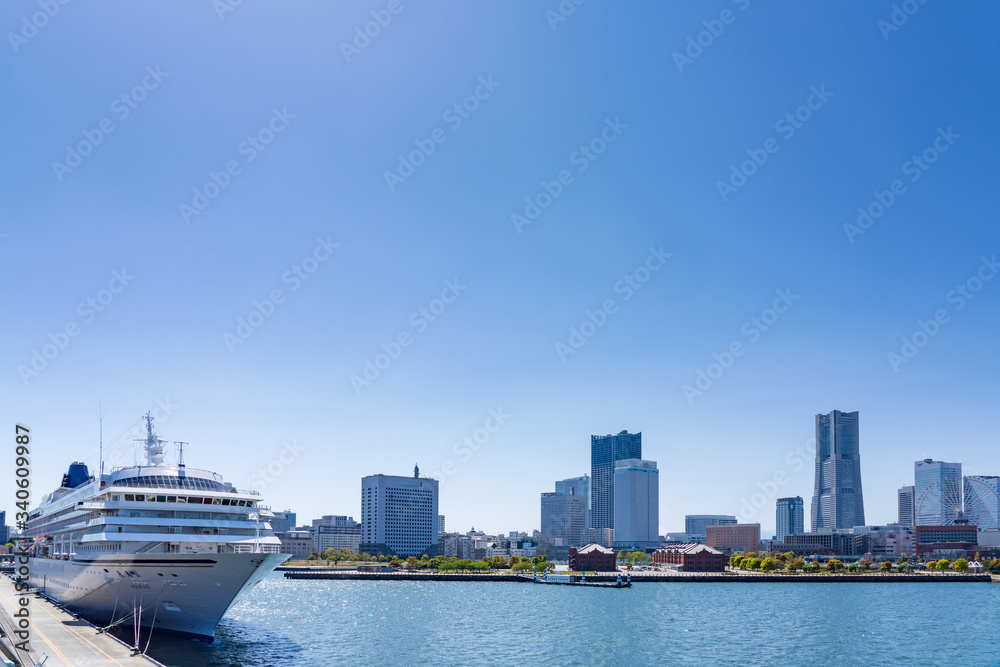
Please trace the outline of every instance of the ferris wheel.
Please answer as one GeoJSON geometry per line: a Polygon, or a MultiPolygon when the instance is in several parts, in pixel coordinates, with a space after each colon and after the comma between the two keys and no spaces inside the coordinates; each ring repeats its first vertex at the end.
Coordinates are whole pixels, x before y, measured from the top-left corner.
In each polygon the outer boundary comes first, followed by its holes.
{"type": "Polygon", "coordinates": [[[955,525],[956,521],[963,517],[963,502],[961,480],[947,478],[936,481],[923,490],[915,504],[915,517],[917,525],[955,525]]]}
{"type": "Polygon", "coordinates": [[[996,487],[974,476],[965,477],[965,507],[966,517],[970,522],[979,526],[980,530],[989,529],[994,530],[1000,528],[1000,492],[996,487]]]}

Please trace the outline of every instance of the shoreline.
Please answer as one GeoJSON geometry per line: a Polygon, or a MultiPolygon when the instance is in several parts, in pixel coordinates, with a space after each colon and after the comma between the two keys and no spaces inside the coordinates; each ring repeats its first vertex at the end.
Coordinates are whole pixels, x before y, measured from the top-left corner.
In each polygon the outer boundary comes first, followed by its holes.
{"type": "MultiPolygon", "coordinates": [[[[753,574],[717,573],[697,573],[683,574],[632,572],[631,583],[772,583],[785,582],[808,583],[909,583],[1000,583],[1000,578],[995,579],[988,574],[753,574]]],[[[286,579],[312,579],[370,581],[443,581],[533,583],[531,577],[514,574],[492,573],[484,574],[462,573],[407,572],[373,573],[350,571],[330,571],[325,568],[280,567],[275,571],[282,571],[286,579]]],[[[586,575],[586,582],[616,582],[618,573],[602,573],[586,575]]],[[[627,573],[621,573],[624,582],[627,573]]]]}

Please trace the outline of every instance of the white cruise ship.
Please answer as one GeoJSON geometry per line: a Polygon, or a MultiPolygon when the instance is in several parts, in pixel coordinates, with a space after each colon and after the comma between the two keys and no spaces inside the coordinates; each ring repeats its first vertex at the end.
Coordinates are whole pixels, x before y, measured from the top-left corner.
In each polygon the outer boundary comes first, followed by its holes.
{"type": "Polygon", "coordinates": [[[90,475],[85,464],[73,462],[59,487],[30,512],[27,533],[31,541],[30,584],[100,627],[122,624],[211,638],[220,619],[242,596],[289,556],[280,552],[280,541],[273,535],[267,519],[274,517],[257,492],[238,490],[216,473],[185,467],[181,459],[176,465],[164,463],[164,442],[154,434],[152,417],[146,415],[145,465],[117,468],[107,474],[90,475]]]}

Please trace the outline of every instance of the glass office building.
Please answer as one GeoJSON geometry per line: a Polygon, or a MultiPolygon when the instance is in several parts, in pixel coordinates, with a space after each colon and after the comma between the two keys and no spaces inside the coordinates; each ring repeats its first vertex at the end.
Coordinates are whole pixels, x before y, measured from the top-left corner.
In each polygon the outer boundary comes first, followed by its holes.
{"type": "Polygon", "coordinates": [[[963,509],[962,474],[962,463],[943,462],[926,459],[914,463],[914,509],[916,526],[946,526],[955,525],[956,520],[961,518],[963,509]]]}
{"type": "Polygon", "coordinates": [[[964,477],[964,505],[965,517],[971,525],[977,526],[979,530],[1000,530],[1000,476],[983,476],[973,475],[964,477]]]}
{"type": "Polygon", "coordinates": [[[812,533],[824,529],[847,529],[865,525],[859,447],[859,413],[834,410],[828,414],[816,415],[816,450],[814,494],[812,499],[811,516],[812,533]]]}
{"type": "Polygon", "coordinates": [[[631,434],[624,430],[616,435],[592,436],[592,467],[590,497],[591,501],[591,527],[595,529],[614,528],[615,515],[614,510],[614,471],[616,462],[629,459],[641,459],[641,433],[631,434]]]}
{"type": "Polygon", "coordinates": [[[804,534],[804,502],[801,496],[777,499],[776,508],[776,540],[782,543],[788,534],[804,534]]]}

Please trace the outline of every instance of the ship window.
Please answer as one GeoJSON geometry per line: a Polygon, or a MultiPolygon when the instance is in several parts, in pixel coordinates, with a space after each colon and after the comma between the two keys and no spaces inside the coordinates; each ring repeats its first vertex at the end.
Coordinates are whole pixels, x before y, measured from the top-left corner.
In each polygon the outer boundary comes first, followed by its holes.
{"type": "Polygon", "coordinates": [[[212,498],[207,497],[203,499],[203,504],[212,504],[212,498]]]}
{"type": "Polygon", "coordinates": [[[182,496],[178,496],[177,498],[177,502],[180,503],[185,503],[187,502],[187,498],[182,496]]]}
{"type": "Polygon", "coordinates": [[[212,504],[217,505],[221,505],[222,498],[215,498],[213,499],[212,500],[212,504]]]}
{"type": "Polygon", "coordinates": [[[134,501],[134,495],[132,494],[125,494],[125,500],[128,501],[134,501]]]}
{"type": "Polygon", "coordinates": [[[120,500],[120,496],[116,494],[111,496],[113,501],[118,501],[120,500]]]}
{"type": "Polygon", "coordinates": [[[138,495],[135,495],[135,501],[140,502],[144,502],[145,498],[145,496],[140,494],[136,494],[138,495]]]}
{"type": "Polygon", "coordinates": [[[166,502],[167,498],[168,497],[164,496],[159,495],[157,496],[156,497],[156,501],[159,502],[166,502]]]}
{"type": "Polygon", "coordinates": [[[166,502],[176,502],[177,499],[176,496],[167,496],[166,498],[166,502]]]}
{"type": "Polygon", "coordinates": [[[154,495],[146,495],[146,502],[155,502],[156,500],[156,496],[154,495]]]}
{"type": "Polygon", "coordinates": [[[200,504],[202,503],[202,498],[198,497],[190,497],[188,500],[189,503],[200,504]]]}

